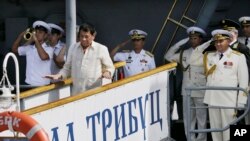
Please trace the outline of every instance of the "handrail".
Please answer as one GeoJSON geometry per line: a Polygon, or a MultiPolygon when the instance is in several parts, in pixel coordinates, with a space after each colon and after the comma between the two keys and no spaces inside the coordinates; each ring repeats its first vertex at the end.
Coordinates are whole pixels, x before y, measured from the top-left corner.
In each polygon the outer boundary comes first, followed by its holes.
{"type": "Polygon", "coordinates": [[[20,99],[22,99],[32,96],[36,95],[40,93],[48,91],[53,89],[58,88],[65,86],[70,85],[72,84],[72,80],[73,79],[69,78],[62,81],[58,82],[57,82],[53,84],[48,85],[39,87],[25,91],[20,94],[20,99]]]}
{"type": "Polygon", "coordinates": [[[80,94],[65,98],[49,103],[29,109],[23,111],[23,113],[29,114],[30,115],[44,111],[48,110],[52,108],[56,107],[81,99],[94,95],[107,90],[123,85],[137,80],[163,71],[168,70],[174,69],[177,65],[177,63],[171,63],[164,65],[152,70],[150,70],[146,72],[129,77],[115,82],[105,85],[104,86],[89,90],[80,94]]]}
{"type": "MultiPolygon", "coordinates": [[[[191,133],[199,133],[216,132],[221,132],[226,130],[232,125],[238,122],[244,118],[248,113],[250,110],[250,97],[249,92],[245,89],[238,87],[215,87],[207,86],[205,87],[188,87],[186,88],[187,92],[188,101],[186,106],[189,107],[190,107],[190,102],[191,92],[192,90],[196,91],[203,90],[225,90],[238,91],[242,91],[248,95],[247,102],[247,106],[243,114],[234,120],[229,123],[228,124],[228,125],[222,128],[218,129],[218,128],[207,129],[203,129],[197,130],[199,129],[193,130],[192,131],[189,125],[191,123],[187,122],[188,126],[187,133],[187,139],[188,141],[191,140],[191,133]]],[[[218,108],[219,107],[223,109],[227,109],[227,107],[223,106],[206,106],[201,108],[218,108]]],[[[190,108],[188,108],[187,115],[187,119],[189,122],[190,114],[190,108]]],[[[230,107],[228,108],[241,109],[243,108],[236,106],[238,107],[230,107]]],[[[198,107],[200,108],[202,107],[198,107]]]]}
{"type": "MultiPolygon", "coordinates": [[[[59,82],[57,82],[54,84],[52,84],[44,86],[39,87],[25,91],[20,94],[20,99],[22,99],[32,96],[36,95],[40,93],[48,91],[53,89],[58,88],[69,85],[73,84],[72,83],[72,79],[70,78],[67,79],[59,82]]],[[[114,65],[116,69],[122,67],[126,65],[126,62],[118,62],[114,64],[114,65]]]]}
{"type": "Polygon", "coordinates": [[[114,63],[114,66],[116,69],[122,67],[126,65],[126,62],[124,61],[120,62],[118,62],[114,63]]]}

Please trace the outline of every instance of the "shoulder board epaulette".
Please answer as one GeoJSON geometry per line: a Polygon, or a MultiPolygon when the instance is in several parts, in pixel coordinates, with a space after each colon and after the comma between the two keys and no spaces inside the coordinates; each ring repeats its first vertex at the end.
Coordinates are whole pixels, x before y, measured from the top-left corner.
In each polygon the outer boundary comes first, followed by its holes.
{"type": "Polygon", "coordinates": [[[132,51],[129,50],[122,50],[123,53],[128,53],[132,51]]]}
{"type": "Polygon", "coordinates": [[[237,55],[240,55],[243,54],[237,51],[234,50],[231,52],[237,55]]]}
{"type": "Polygon", "coordinates": [[[207,64],[207,58],[208,52],[205,52],[203,58],[203,63],[205,75],[208,71],[207,64]]]}
{"type": "Polygon", "coordinates": [[[145,52],[148,56],[153,57],[154,55],[148,51],[145,52]]]}
{"type": "Polygon", "coordinates": [[[207,63],[207,57],[209,53],[214,53],[217,51],[208,51],[204,53],[203,59],[203,63],[205,75],[206,77],[211,74],[213,73],[216,68],[216,65],[214,65],[209,69],[208,70],[207,63]]]}

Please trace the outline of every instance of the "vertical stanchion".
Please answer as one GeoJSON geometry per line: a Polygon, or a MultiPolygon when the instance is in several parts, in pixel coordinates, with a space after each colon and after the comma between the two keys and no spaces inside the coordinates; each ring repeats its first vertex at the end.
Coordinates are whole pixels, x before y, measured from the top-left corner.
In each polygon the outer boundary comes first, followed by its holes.
{"type": "Polygon", "coordinates": [[[187,134],[186,132],[187,136],[187,141],[191,141],[191,135],[190,131],[191,127],[190,128],[191,124],[190,126],[191,121],[190,114],[191,110],[190,103],[191,90],[187,90],[187,92],[185,96],[187,98],[185,98],[187,101],[185,106],[187,107],[186,116],[186,121],[187,127],[186,125],[187,129],[186,128],[187,132],[187,134]]]}
{"type": "Polygon", "coordinates": [[[168,74],[167,78],[168,76],[167,80],[168,78],[167,83],[167,87],[166,85],[167,89],[167,92],[168,90],[167,95],[167,116],[168,120],[167,118],[168,124],[168,129],[169,133],[168,133],[170,137],[171,135],[171,115],[170,108],[171,110],[170,101],[170,92],[169,88],[170,88],[169,80],[169,76],[172,71],[169,71],[168,74]]]}

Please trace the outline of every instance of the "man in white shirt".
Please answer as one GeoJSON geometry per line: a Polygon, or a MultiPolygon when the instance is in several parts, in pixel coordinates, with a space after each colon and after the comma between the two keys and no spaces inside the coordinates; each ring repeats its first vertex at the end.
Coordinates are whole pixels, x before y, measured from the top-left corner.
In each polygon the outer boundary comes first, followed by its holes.
{"type": "Polygon", "coordinates": [[[249,48],[250,48],[250,18],[249,16],[246,16],[239,18],[239,22],[241,23],[242,30],[243,32],[243,36],[239,37],[238,38],[239,42],[240,42],[245,45],[249,48]]]}
{"type": "Polygon", "coordinates": [[[124,47],[130,40],[124,42],[115,47],[111,52],[111,57],[112,57],[114,61],[126,61],[126,66],[124,66],[125,77],[127,77],[144,72],[156,68],[153,54],[143,49],[145,43],[145,39],[147,35],[147,33],[141,30],[135,29],[134,29],[129,32],[129,37],[130,35],[133,45],[133,50],[124,50],[121,52],[116,53],[120,48],[124,47]]]}
{"type": "Polygon", "coordinates": [[[57,25],[52,23],[48,23],[51,29],[51,34],[49,36],[49,40],[48,44],[54,49],[53,60],[51,66],[51,73],[53,74],[57,74],[63,66],[65,62],[66,58],[66,53],[65,55],[66,47],[65,43],[61,42],[60,40],[62,37],[64,33],[64,31],[61,27],[57,25]]]}
{"type": "Polygon", "coordinates": [[[20,34],[14,43],[12,47],[12,52],[17,53],[21,56],[26,56],[26,77],[25,82],[30,85],[35,86],[40,86],[50,84],[50,82],[48,79],[44,78],[44,75],[51,73],[50,67],[51,65],[51,61],[53,53],[53,49],[46,44],[45,41],[47,37],[51,30],[47,23],[46,23],[42,21],[37,21],[33,23],[33,27],[35,30],[32,34],[32,36],[30,40],[29,39],[28,44],[27,44],[20,46],[19,45],[25,33],[25,31],[20,34]]]}
{"type": "Polygon", "coordinates": [[[95,27],[91,24],[86,23],[81,25],[79,31],[79,37],[80,41],[72,45],[69,50],[66,62],[61,70],[58,74],[54,75],[47,75],[46,77],[54,80],[63,79],[67,78],[67,77],[71,76],[73,80],[73,90],[72,94],[75,95],[85,91],[102,85],[102,78],[111,79],[114,72],[114,66],[109,54],[107,47],[94,41],[96,34],[95,27]]]}
{"type": "MultiPolygon", "coordinates": [[[[213,39],[215,42],[216,51],[204,54],[204,59],[205,73],[207,77],[207,86],[235,87],[240,87],[247,90],[248,84],[248,70],[245,56],[241,53],[233,50],[229,47],[231,41],[232,35],[229,31],[219,29],[212,32],[213,39]]],[[[230,107],[243,106],[246,102],[247,98],[247,94],[241,92],[237,93],[237,91],[210,90],[207,90],[205,93],[204,102],[210,106],[217,106],[230,107]]],[[[209,108],[209,114],[210,124],[211,128],[223,128],[226,126],[236,118],[235,109],[219,109],[209,108]]],[[[212,132],[213,141],[229,141],[229,129],[223,132],[212,132]]]]}
{"type": "MultiPolygon", "coordinates": [[[[187,29],[187,33],[189,37],[182,40],[175,44],[174,46],[170,47],[169,51],[165,54],[165,59],[170,62],[178,62],[182,69],[183,73],[182,87],[183,103],[183,112],[185,132],[187,136],[187,122],[186,112],[187,110],[186,104],[187,102],[186,92],[185,88],[190,87],[201,87],[206,85],[206,80],[204,72],[203,63],[203,55],[202,53],[206,47],[210,44],[210,41],[206,42],[207,43],[202,44],[203,38],[206,34],[204,30],[198,27],[190,27],[187,29]],[[183,50],[183,49],[178,53],[175,52],[180,49],[184,44],[188,43],[188,41],[191,47],[189,49],[183,50]]],[[[199,129],[205,129],[206,127],[207,121],[206,123],[207,117],[207,110],[198,108],[199,109],[191,109],[191,130],[195,129],[197,123],[198,130],[199,129]]],[[[204,101],[204,91],[192,91],[190,107],[200,107],[204,106],[203,99],[204,101]]],[[[194,141],[206,141],[207,137],[206,133],[199,133],[197,137],[193,133],[191,136],[191,140],[194,141]]]]}

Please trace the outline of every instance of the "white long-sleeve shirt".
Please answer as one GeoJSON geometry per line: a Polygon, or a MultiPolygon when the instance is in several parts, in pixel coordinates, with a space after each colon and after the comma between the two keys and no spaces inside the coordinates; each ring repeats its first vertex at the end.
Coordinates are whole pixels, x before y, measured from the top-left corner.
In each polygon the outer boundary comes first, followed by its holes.
{"type": "Polygon", "coordinates": [[[73,95],[102,85],[102,73],[105,69],[106,70],[110,72],[112,77],[114,70],[114,66],[109,54],[107,47],[98,43],[93,41],[91,46],[86,49],[84,53],[79,41],[78,43],[72,45],[69,49],[68,56],[65,64],[63,68],[59,73],[62,74],[63,78],[67,78],[67,77],[71,76],[73,81],[73,95]]]}

